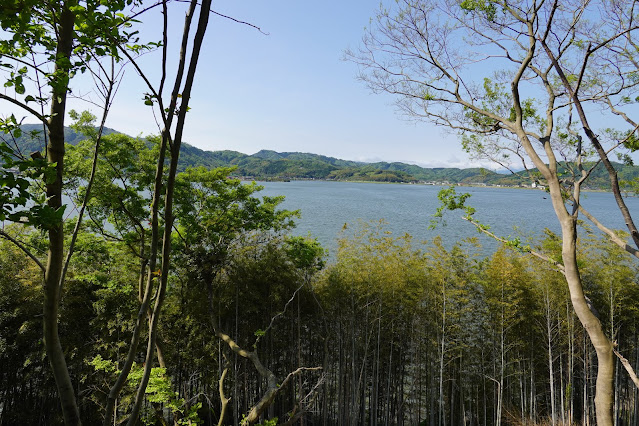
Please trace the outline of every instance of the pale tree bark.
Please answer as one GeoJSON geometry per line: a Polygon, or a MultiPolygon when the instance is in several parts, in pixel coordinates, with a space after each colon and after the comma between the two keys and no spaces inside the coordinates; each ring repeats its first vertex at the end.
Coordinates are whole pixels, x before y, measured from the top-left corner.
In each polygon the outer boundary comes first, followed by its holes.
{"type": "Polygon", "coordinates": [[[443,426],[445,423],[444,389],[444,358],[446,347],[445,348],[446,328],[446,293],[445,280],[442,286],[443,301],[442,302],[442,315],[441,334],[439,352],[439,392],[438,401],[439,425],[443,426]]]}
{"type": "Polygon", "coordinates": [[[229,336],[216,330],[215,332],[216,336],[226,343],[231,350],[238,355],[251,361],[258,372],[267,382],[267,386],[266,390],[258,402],[252,406],[246,416],[242,420],[241,425],[250,425],[256,423],[262,415],[271,405],[276,397],[294,377],[305,371],[314,371],[321,370],[321,367],[299,367],[295,370],[287,375],[281,383],[272,371],[264,366],[255,351],[247,351],[238,346],[229,336]]]}
{"type": "Polygon", "coordinates": [[[568,330],[568,342],[569,346],[568,365],[568,385],[570,388],[570,398],[568,402],[568,423],[571,424],[573,423],[574,403],[573,375],[575,354],[574,343],[574,325],[573,316],[567,303],[566,308],[566,315],[568,330]]]}
{"type": "Polygon", "coordinates": [[[221,404],[218,426],[222,426],[224,423],[224,418],[226,417],[226,413],[228,408],[228,403],[230,402],[230,398],[227,398],[224,391],[224,381],[228,372],[228,366],[222,372],[218,383],[218,387],[221,404]]]}
{"type": "Polygon", "coordinates": [[[553,366],[553,340],[554,328],[552,322],[552,316],[550,296],[550,289],[546,287],[546,292],[544,295],[545,311],[545,315],[548,351],[549,380],[550,392],[551,416],[552,425],[555,426],[557,421],[556,406],[554,375],[555,377],[553,366]]]}
{"type": "MultiPolygon", "coordinates": [[[[557,172],[557,167],[548,137],[544,139],[545,150],[550,162],[549,167],[540,159],[521,127],[518,132],[523,145],[548,184],[552,203],[556,214],[561,226],[563,271],[566,279],[573,307],[577,316],[584,327],[597,354],[598,364],[595,401],[597,424],[603,426],[611,426],[613,422],[612,414],[613,400],[614,359],[612,349],[612,343],[605,333],[599,320],[591,311],[585,297],[577,260],[577,243],[576,216],[568,212],[564,203],[563,192],[557,172]]],[[[517,89],[514,89],[514,100],[519,98],[517,89]]],[[[573,192],[578,193],[580,189],[577,183],[573,192]]],[[[521,109],[517,102],[514,109],[521,109]]]]}
{"type": "MultiPolygon", "coordinates": [[[[634,248],[630,247],[615,240],[613,241],[633,254],[637,253],[635,248],[639,248],[639,233],[627,206],[622,196],[616,171],[612,165],[608,156],[597,136],[593,131],[590,125],[578,93],[579,83],[575,89],[568,79],[562,67],[558,62],[555,56],[543,40],[540,39],[540,43],[551,60],[556,71],[569,94],[574,104],[583,127],[583,131],[591,142],[601,161],[604,165],[609,176],[610,183],[619,211],[621,212],[635,246],[634,248]]],[[[593,48],[589,46],[588,50],[585,55],[581,68],[582,74],[587,67],[590,55],[598,48],[603,47],[600,45],[593,48]]]]}
{"type": "MultiPolygon", "coordinates": [[[[102,57],[111,54],[99,53],[100,49],[90,50],[95,45],[80,38],[79,33],[95,31],[98,25],[107,25],[108,20],[92,23],[83,28],[76,27],[77,15],[83,13],[81,9],[74,9],[74,2],[46,2],[34,10],[35,25],[46,31],[50,27],[51,39],[55,41],[55,49],[51,53],[53,72],[47,69],[49,43],[36,38],[30,52],[33,63],[26,62],[18,58],[13,58],[35,73],[33,80],[40,100],[46,100],[47,96],[43,94],[44,83],[40,80],[45,76],[52,90],[49,99],[51,114],[44,116],[44,106],[48,102],[40,102],[41,113],[16,100],[0,93],[0,98],[16,105],[35,117],[44,124],[47,162],[56,167],[54,180],[45,179],[46,203],[49,208],[61,214],[63,183],[65,164],[65,145],[64,127],[67,110],[67,99],[70,92],[70,81],[81,64],[92,76],[99,94],[103,97],[102,116],[96,139],[93,166],[84,198],[65,258],[64,229],[63,223],[45,224],[49,242],[47,261],[44,272],[43,334],[45,347],[59,394],[65,424],[81,424],[80,413],[58,334],[59,309],[67,270],[74,252],[75,242],[80,231],[82,217],[91,194],[91,189],[96,172],[98,150],[104,126],[116,88],[115,64],[118,60],[117,55],[110,56],[111,74],[101,63],[102,57]],[[41,65],[36,60],[41,54],[47,58],[41,65]],[[80,57],[76,56],[78,51],[83,52],[80,57]],[[38,47],[45,47],[39,52],[38,47]]],[[[111,20],[113,27],[100,29],[106,33],[117,28],[118,24],[111,20]]],[[[35,263],[42,267],[41,263],[32,256],[35,263]]],[[[44,40],[48,40],[49,35],[42,34],[44,40]]],[[[22,10],[27,15],[33,11],[22,10]]],[[[18,11],[26,5],[19,5],[18,11]]],[[[25,34],[15,33],[20,37],[25,34]]]]}
{"type": "MultiPolygon", "coordinates": [[[[150,215],[151,219],[151,229],[149,258],[141,263],[138,289],[138,296],[140,304],[126,357],[116,380],[110,389],[107,401],[103,426],[109,426],[114,416],[115,403],[127,380],[136,356],[145,318],[149,317],[149,309],[154,287],[158,286],[157,262],[160,245],[160,223],[159,216],[164,176],[164,168],[169,141],[166,133],[170,131],[173,115],[162,112],[165,128],[160,142],[159,153],[156,165],[150,215]]],[[[160,90],[156,91],[141,69],[125,49],[121,49],[145,81],[162,108],[162,89],[166,71],[168,16],[166,1],[163,1],[164,22],[163,29],[163,41],[162,77],[160,85],[160,90]]],[[[195,6],[191,5],[185,19],[185,29],[182,39],[182,53],[175,84],[171,99],[170,110],[175,109],[179,84],[185,65],[185,50],[192,17],[195,6]]],[[[150,319],[148,323],[151,328],[150,319]]]]}
{"type": "Polygon", "coordinates": [[[165,364],[157,341],[157,329],[170,269],[170,241],[173,219],[172,209],[173,189],[176,174],[182,135],[191,89],[208,20],[211,1],[202,2],[197,28],[193,41],[186,79],[183,78],[187,63],[187,47],[192,25],[192,19],[198,3],[193,0],[186,15],[176,76],[168,108],[164,108],[162,93],[166,76],[168,16],[167,1],[162,2],[164,20],[163,31],[163,40],[162,75],[160,84],[157,91],[133,57],[122,47],[122,52],[131,62],[145,82],[158,103],[164,126],[162,133],[154,183],[154,188],[151,206],[151,230],[149,260],[141,263],[139,290],[141,302],[127,356],[116,381],[111,388],[108,396],[104,422],[105,426],[110,424],[114,414],[115,403],[125,384],[136,354],[145,317],[149,326],[149,336],[143,375],[129,419],[129,425],[137,420],[153,363],[154,349],[158,350],[159,364],[165,364]],[[159,211],[164,207],[164,236],[160,237],[159,211]],[[170,162],[168,178],[164,174],[164,166],[168,150],[170,162]],[[177,125],[174,138],[171,134],[172,119],[177,115],[177,125]],[[162,265],[157,269],[157,262],[160,246],[162,250],[162,265]],[[165,188],[164,205],[160,205],[162,188],[165,188]],[[146,284],[142,286],[145,270],[147,275],[146,284]],[[150,310],[152,296],[155,300],[154,308],[150,310]],[[181,97],[181,104],[178,111],[177,104],[181,97]]]}
{"type": "Polygon", "coordinates": [[[102,82],[103,88],[104,102],[102,116],[95,141],[93,161],[91,170],[84,197],[77,216],[76,224],[72,233],[71,238],[59,280],[59,291],[62,295],[68,269],[75,249],[75,244],[81,228],[84,214],[91,196],[93,184],[94,184],[97,171],[99,151],[102,139],[103,132],[108,114],[115,94],[116,88],[115,59],[111,58],[111,75],[107,76],[105,82],[96,72],[94,76],[94,80],[102,82]]]}
{"type": "MultiPolygon", "coordinates": [[[[285,377],[282,381],[268,368],[262,362],[256,350],[250,351],[243,349],[228,335],[219,330],[215,314],[212,283],[208,282],[209,319],[213,332],[235,355],[249,360],[262,379],[266,381],[266,388],[257,402],[250,407],[245,417],[239,423],[244,426],[256,423],[260,418],[272,405],[275,399],[295,377],[306,371],[319,371],[324,367],[299,367],[285,377]]],[[[256,338],[253,347],[257,348],[260,338],[266,335],[273,327],[277,319],[282,317],[304,286],[308,284],[306,279],[293,293],[291,297],[285,304],[281,312],[273,316],[262,334],[256,338]]],[[[300,399],[297,407],[300,413],[304,413],[307,409],[303,404],[303,399],[300,399]]],[[[309,395],[314,393],[323,381],[321,377],[309,395]]],[[[222,380],[220,379],[219,390],[221,396],[223,393],[222,380]]],[[[227,399],[223,406],[229,404],[227,399]]],[[[237,416],[234,421],[238,420],[237,416]]]]}
{"type": "Polygon", "coordinates": [[[596,351],[598,364],[596,384],[595,403],[597,424],[603,426],[612,425],[613,421],[612,416],[613,401],[614,357],[612,343],[605,334],[599,321],[589,308],[584,296],[578,269],[576,255],[576,224],[574,220],[569,219],[562,221],[563,247],[563,261],[566,268],[566,278],[570,291],[573,308],[585,329],[596,351]]]}

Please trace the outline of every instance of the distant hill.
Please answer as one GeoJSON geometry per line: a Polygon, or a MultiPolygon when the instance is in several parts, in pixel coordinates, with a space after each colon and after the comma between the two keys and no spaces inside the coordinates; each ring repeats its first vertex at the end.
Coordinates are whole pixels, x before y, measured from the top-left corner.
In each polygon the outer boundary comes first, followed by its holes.
{"type": "MultiPolygon", "coordinates": [[[[16,142],[22,153],[27,154],[36,151],[44,151],[45,145],[44,138],[42,137],[43,131],[43,126],[40,124],[24,124],[20,126],[22,131],[21,137],[16,139],[16,142]]],[[[76,144],[83,139],[82,135],[77,133],[72,128],[65,127],[64,133],[66,142],[72,145],[76,144]]],[[[103,134],[107,135],[113,133],[117,133],[117,131],[104,127],[103,134]]],[[[0,132],[0,137],[4,136],[0,132]]]]}
{"type": "MultiPolygon", "coordinates": [[[[192,166],[202,166],[209,168],[224,166],[235,166],[234,176],[263,180],[316,179],[385,182],[421,182],[445,184],[464,184],[518,186],[531,184],[531,178],[528,172],[521,172],[506,175],[482,168],[427,168],[399,162],[384,162],[368,163],[346,160],[315,154],[296,152],[277,152],[270,150],[263,150],[251,155],[229,150],[219,151],[206,151],[187,144],[183,144],[180,159],[180,170],[192,166]]],[[[23,153],[44,150],[44,143],[41,134],[42,126],[28,124],[22,126],[23,135],[15,141],[23,153]]],[[[609,189],[608,175],[601,163],[590,176],[587,188],[596,189],[609,189]]],[[[639,178],[639,167],[613,163],[621,180],[631,180],[639,178]]],[[[83,137],[69,128],[65,128],[65,136],[68,143],[75,146],[83,137]]],[[[105,134],[118,132],[107,128],[105,134]]],[[[565,165],[559,172],[568,173],[565,165]]],[[[537,171],[533,170],[532,175],[537,171]]]]}

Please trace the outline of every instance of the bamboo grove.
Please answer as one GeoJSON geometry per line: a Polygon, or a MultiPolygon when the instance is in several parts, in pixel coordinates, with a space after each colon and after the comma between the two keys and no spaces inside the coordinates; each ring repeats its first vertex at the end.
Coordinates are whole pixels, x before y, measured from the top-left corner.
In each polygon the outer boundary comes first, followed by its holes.
{"type": "MultiPolygon", "coordinates": [[[[191,169],[178,175],[175,198],[174,266],[169,279],[163,316],[157,329],[160,361],[152,370],[139,417],[145,424],[241,424],[269,388],[268,381],[251,361],[224,340],[256,355],[282,386],[260,414],[261,423],[349,425],[361,424],[488,425],[511,424],[594,424],[595,354],[581,325],[576,320],[563,277],[552,264],[528,257],[506,245],[486,257],[474,239],[457,243],[436,239],[426,244],[414,244],[409,236],[392,236],[381,223],[364,223],[345,229],[335,258],[327,263],[323,249],[314,240],[287,235],[296,213],[278,209],[281,198],[259,197],[258,187],[227,178],[230,169],[191,169]]],[[[158,141],[134,139],[118,134],[104,137],[102,166],[95,183],[99,190],[86,211],[90,219],[77,238],[76,254],[69,267],[67,289],[61,304],[60,332],[83,423],[102,423],[110,387],[115,380],[136,321],[142,291],[138,286],[146,225],[140,223],[149,202],[147,164],[151,165],[158,141]]],[[[62,421],[55,386],[41,345],[39,303],[42,291],[41,278],[32,260],[10,242],[3,239],[0,260],[0,424],[55,424],[62,421]]],[[[585,290],[606,331],[637,370],[639,359],[637,264],[622,249],[588,231],[579,243],[585,290]]],[[[620,365],[615,376],[615,417],[620,425],[639,424],[639,395],[620,365]]],[[[91,167],[86,155],[91,140],[68,149],[71,199],[82,200],[85,175],[91,167]]],[[[114,407],[116,423],[126,418],[142,375],[145,348],[138,348],[132,369],[114,407]]],[[[14,224],[4,231],[43,254],[46,247],[42,234],[14,224]]],[[[558,260],[561,256],[560,238],[548,231],[537,247],[558,260]]]]}

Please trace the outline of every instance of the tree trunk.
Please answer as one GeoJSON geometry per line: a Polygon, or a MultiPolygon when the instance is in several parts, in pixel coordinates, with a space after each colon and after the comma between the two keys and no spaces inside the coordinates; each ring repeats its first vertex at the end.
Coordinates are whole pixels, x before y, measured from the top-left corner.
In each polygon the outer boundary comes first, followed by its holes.
{"type": "MultiPolygon", "coordinates": [[[[189,65],[181,96],[182,101],[177,116],[177,124],[171,148],[171,155],[164,202],[164,212],[165,226],[162,244],[162,256],[159,287],[152,312],[144,370],[129,420],[127,425],[132,426],[137,420],[151,371],[156,340],[157,331],[161,310],[166,292],[171,256],[171,238],[173,222],[173,193],[185,119],[200,52],[208,23],[211,0],[203,0],[200,6],[200,13],[197,28],[193,40],[189,65]]],[[[179,88],[181,81],[181,75],[176,77],[175,86],[172,96],[170,111],[177,101],[179,88]]],[[[183,35],[188,36],[191,26],[191,15],[186,15],[183,35]]],[[[186,53],[184,49],[180,53],[180,63],[184,64],[186,60],[186,53]]],[[[165,128],[163,132],[163,138],[167,138],[170,128],[165,128]]],[[[195,9],[196,1],[191,1],[190,14],[195,9]]]]}
{"type": "Polygon", "coordinates": [[[574,310],[588,334],[591,342],[595,349],[598,363],[595,400],[597,426],[613,426],[613,403],[614,357],[612,344],[604,332],[600,322],[589,308],[584,296],[582,284],[577,265],[576,250],[576,222],[572,217],[561,219],[563,242],[562,252],[566,277],[574,310]]]}
{"type": "Polygon", "coordinates": [[[561,419],[562,425],[566,424],[565,407],[565,396],[564,373],[564,369],[562,357],[560,352],[559,360],[560,370],[560,401],[561,419]]]}
{"type": "MultiPolygon", "coordinates": [[[[63,222],[51,227],[48,232],[49,238],[48,258],[46,267],[44,287],[43,328],[45,349],[53,372],[62,408],[65,425],[81,425],[80,415],[73,387],[58,334],[58,318],[60,299],[60,284],[64,261],[64,237],[63,222]]],[[[56,164],[56,173],[54,181],[46,183],[47,205],[56,211],[62,207],[62,192],[65,148],[64,125],[68,84],[63,84],[62,87],[53,87],[52,92],[51,117],[48,124],[49,130],[47,150],[47,160],[49,164],[56,164]]],[[[60,79],[68,78],[68,62],[71,55],[75,15],[65,6],[61,13],[57,30],[59,39],[56,55],[55,73],[64,75],[60,79]]]]}
{"type": "MultiPolygon", "coordinates": [[[[614,357],[612,343],[605,334],[599,320],[590,309],[584,295],[582,282],[577,261],[577,232],[576,227],[577,217],[567,211],[563,196],[563,192],[557,172],[557,164],[548,139],[542,139],[546,152],[549,157],[549,165],[545,164],[537,154],[524,131],[521,127],[517,133],[527,152],[548,183],[551,201],[562,230],[562,257],[564,268],[564,274],[568,287],[572,304],[576,314],[587,333],[596,351],[598,362],[595,403],[597,422],[598,426],[613,426],[613,399],[614,357]]],[[[518,100],[519,94],[515,88],[514,94],[518,100]]],[[[579,185],[576,185],[575,194],[579,193],[579,185]]],[[[575,202],[579,203],[578,194],[575,202]]]]}
{"type": "Polygon", "coordinates": [[[568,384],[570,391],[569,395],[568,420],[568,424],[572,425],[574,417],[574,385],[573,381],[574,363],[574,332],[573,319],[568,304],[566,307],[567,322],[569,330],[569,355],[568,378],[568,384]]]}
{"type": "Polygon", "coordinates": [[[439,425],[444,426],[445,422],[444,397],[443,381],[444,369],[445,336],[446,316],[446,299],[445,286],[442,291],[443,295],[443,304],[441,334],[440,350],[439,363],[439,397],[438,401],[439,407],[439,425]]]}
{"type": "Polygon", "coordinates": [[[589,411],[588,404],[589,400],[588,395],[588,384],[589,376],[588,372],[589,368],[589,349],[588,344],[586,340],[586,336],[584,333],[583,344],[583,355],[584,353],[583,361],[583,394],[582,425],[589,425],[589,411]]]}
{"type": "Polygon", "coordinates": [[[548,354],[549,378],[551,413],[551,417],[552,425],[555,426],[557,417],[556,412],[556,404],[554,380],[553,358],[552,347],[552,336],[553,332],[552,327],[550,299],[549,289],[547,287],[547,291],[545,299],[546,307],[546,328],[547,334],[548,354]]]}

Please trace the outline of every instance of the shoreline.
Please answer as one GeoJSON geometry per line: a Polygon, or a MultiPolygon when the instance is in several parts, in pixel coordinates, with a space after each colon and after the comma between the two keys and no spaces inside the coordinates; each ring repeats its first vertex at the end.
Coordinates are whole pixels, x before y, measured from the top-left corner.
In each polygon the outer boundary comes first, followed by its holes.
{"type": "MultiPolygon", "coordinates": [[[[451,187],[449,186],[474,188],[505,189],[531,190],[547,192],[545,188],[536,188],[528,186],[518,186],[502,185],[463,183],[433,182],[393,182],[379,181],[357,180],[343,180],[331,179],[309,178],[264,179],[259,179],[253,178],[249,179],[244,177],[232,177],[239,179],[244,182],[269,183],[286,183],[298,181],[336,182],[337,183],[364,183],[379,184],[402,185],[413,185],[430,186],[451,187]]],[[[591,192],[612,193],[612,190],[602,189],[583,188],[581,192],[591,192]]],[[[631,198],[636,196],[628,195],[624,195],[624,198],[631,198]]]]}

